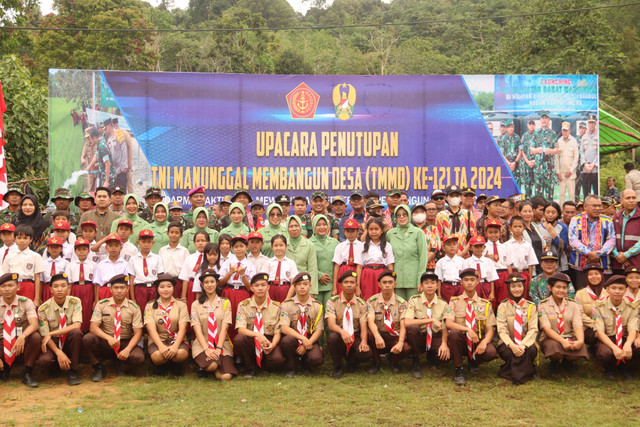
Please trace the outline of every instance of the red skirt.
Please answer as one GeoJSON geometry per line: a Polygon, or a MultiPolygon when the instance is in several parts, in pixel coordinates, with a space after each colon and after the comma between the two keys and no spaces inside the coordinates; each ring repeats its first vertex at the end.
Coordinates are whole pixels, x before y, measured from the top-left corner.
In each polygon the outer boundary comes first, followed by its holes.
{"type": "Polygon", "coordinates": [[[48,300],[52,297],[51,290],[49,283],[43,283],[42,294],[42,302],[44,302],[48,300]]]}
{"type": "MultiPolygon", "coordinates": [[[[350,270],[357,271],[357,266],[354,264],[348,265],[350,264],[342,264],[344,265],[340,265],[338,272],[338,277],[339,277],[346,271],[350,270]]],[[[342,291],[342,287],[341,289],[340,283],[336,283],[336,285],[338,294],[339,296],[342,291]]]]}
{"type": "Polygon", "coordinates": [[[82,317],[83,319],[81,329],[84,332],[89,331],[90,327],[90,321],[92,314],[93,310],[94,294],[94,286],[91,282],[83,285],[77,284],[72,285],[71,290],[71,295],[76,297],[81,300],[82,310],[82,317]]]}
{"type": "Polygon", "coordinates": [[[177,299],[181,299],[182,287],[182,280],[178,279],[176,279],[176,284],[174,288],[174,298],[177,299]]]}
{"type": "Polygon", "coordinates": [[[106,286],[100,286],[98,295],[100,300],[107,298],[111,298],[112,297],[112,293],[110,287],[106,286]]]}
{"type": "Polygon", "coordinates": [[[364,267],[362,273],[361,279],[360,281],[361,297],[366,301],[372,296],[380,292],[378,280],[379,275],[385,270],[383,269],[374,269],[364,267]]]}
{"type": "Polygon", "coordinates": [[[24,281],[19,283],[19,288],[17,294],[21,296],[26,297],[32,300],[32,302],[35,298],[35,283],[32,281],[24,281]]]}
{"type": "Polygon", "coordinates": [[[509,298],[507,291],[506,281],[508,277],[508,271],[504,270],[497,273],[499,278],[495,283],[495,292],[496,300],[494,306],[494,311],[500,303],[504,300],[509,298]]]}
{"type": "Polygon", "coordinates": [[[526,300],[531,301],[531,298],[529,293],[530,283],[531,278],[528,271],[518,273],[525,279],[524,288],[525,286],[525,291],[524,295],[526,300]]]}
{"type": "Polygon", "coordinates": [[[290,288],[289,284],[278,285],[270,284],[269,289],[269,295],[272,300],[277,301],[281,303],[285,300],[290,288]]]}
{"type": "Polygon", "coordinates": [[[187,286],[188,286],[187,291],[187,303],[189,314],[191,314],[191,308],[193,303],[196,299],[196,294],[197,293],[193,292],[193,287],[194,279],[190,279],[187,286]]]}
{"type": "Polygon", "coordinates": [[[476,292],[480,298],[487,299],[489,299],[491,291],[491,283],[489,282],[483,282],[478,284],[476,288],[476,292]]]}
{"type": "Polygon", "coordinates": [[[250,298],[250,293],[245,289],[234,289],[231,287],[225,287],[222,292],[222,297],[229,299],[231,304],[232,314],[232,326],[228,329],[227,334],[232,342],[237,333],[236,332],[235,324],[236,322],[236,316],[239,304],[244,300],[250,298]]]}
{"type": "Polygon", "coordinates": [[[136,302],[139,306],[142,314],[144,315],[144,311],[146,306],[149,301],[156,299],[156,288],[154,287],[138,286],[134,285],[134,294],[136,302]]]}

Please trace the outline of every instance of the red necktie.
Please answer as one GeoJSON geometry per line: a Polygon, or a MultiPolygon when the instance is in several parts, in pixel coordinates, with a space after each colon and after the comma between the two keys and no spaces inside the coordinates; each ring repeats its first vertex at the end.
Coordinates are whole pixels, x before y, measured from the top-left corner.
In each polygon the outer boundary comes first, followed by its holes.
{"type": "Polygon", "coordinates": [[[278,264],[275,277],[274,284],[279,285],[280,285],[281,281],[280,277],[281,271],[281,261],[278,261],[278,264]]]}
{"type": "Polygon", "coordinates": [[[493,257],[495,262],[498,262],[499,260],[499,254],[498,249],[497,242],[493,242],[493,257]]]}
{"type": "Polygon", "coordinates": [[[241,262],[238,262],[237,267],[238,270],[237,269],[235,276],[234,274],[233,280],[238,280],[239,278],[239,271],[238,271],[241,266],[242,265],[241,262]]]}
{"type": "Polygon", "coordinates": [[[143,257],[143,273],[146,278],[148,275],[148,266],[146,257],[143,257]]]}
{"type": "MultiPolygon", "coordinates": [[[[355,302],[350,301],[346,303],[346,308],[344,314],[343,328],[351,337],[353,341],[355,338],[354,330],[353,313],[352,306],[355,302]]],[[[351,347],[353,343],[347,344],[347,355],[351,347]]]]}
{"type": "MultiPolygon", "coordinates": [[[[300,308],[300,313],[298,317],[297,326],[297,332],[301,335],[305,337],[307,337],[307,314],[306,316],[307,305],[299,304],[298,305],[300,308]]],[[[302,341],[299,340],[299,345],[302,345],[302,341]]]]}
{"type": "MultiPolygon", "coordinates": [[[[264,335],[264,325],[261,312],[264,307],[254,307],[256,314],[254,320],[254,331],[264,335]]],[[[260,342],[257,337],[254,337],[255,350],[256,360],[257,365],[261,368],[261,364],[263,355],[263,351],[260,342]]]]}
{"type": "Polygon", "coordinates": [[[394,330],[393,324],[393,320],[391,315],[390,304],[387,304],[383,303],[384,313],[384,325],[387,332],[393,336],[399,336],[398,332],[394,330]]]}
{"type": "Polygon", "coordinates": [[[6,248],[5,252],[3,256],[3,263],[4,261],[5,260],[9,250],[9,248],[6,248]]]}
{"type": "Polygon", "coordinates": [[[348,263],[349,265],[353,265],[354,263],[354,249],[353,247],[354,243],[352,242],[350,242],[349,247],[349,252],[348,263]]]}
{"type": "Polygon", "coordinates": [[[13,351],[13,347],[15,343],[16,339],[15,319],[13,310],[17,305],[12,305],[8,307],[4,317],[3,336],[4,357],[4,361],[8,366],[12,366],[15,359],[15,355],[13,351]]]}
{"type": "Polygon", "coordinates": [[[518,303],[514,302],[516,301],[509,300],[516,308],[514,320],[514,343],[518,346],[522,344],[523,334],[523,317],[524,311],[522,310],[524,305],[524,298],[518,303]]]}
{"type": "MultiPolygon", "coordinates": [[[[432,336],[433,332],[432,325],[431,323],[427,323],[426,328],[426,350],[429,351],[431,347],[432,343],[432,336]]],[[[427,312],[426,317],[429,321],[432,317],[432,307],[434,303],[426,301],[425,303],[424,303],[427,308],[427,312]]]]}
{"type": "Polygon", "coordinates": [[[556,312],[558,321],[558,331],[559,335],[563,335],[564,333],[564,313],[566,309],[566,303],[561,311],[560,311],[557,306],[555,307],[554,308],[556,312]]]}
{"type": "MultiPolygon", "coordinates": [[[[469,298],[465,298],[466,304],[467,302],[465,323],[467,327],[474,331],[476,326],[475,315],[475,311],[473,307],[473,301],[469,298]]],[[[468,332],[466,335],[467,347],[469,358],[475,360],[475,356],[473,352],[473,343],[471,338],[468,332]]]]}
{"type": "Polygon", "coordinates": [[[478,277],[479,282],[482,282],[482,277],[480,264],[481,263],[477,262],[476,267],[477,267],[478,277]]]}
{"type": "MultiPolygon", "coordinates": [[[[62,309],[60,311],[59,329],[62,329],[66,327],[66,316],[62,309]]],[[[58,345],[61,350],[63,349],[64,343],[66,339],[66,334],[64,335],[60,335],[58,345]]]]}
{"type": "MultiPolygon", "coordinates": [[[[115,304],[111,304],[115,308],[114,325],[114,338],[118,341],[120,341],[121,329],[121,307],[119,307],[115,304]]],[[[118,346],[114,348],[116,355],[119,353],[120,346],[118,343],[118,346]]]]}
{"type": "Polygon", "coordinates": [[[54,276],[56,273],[56,265],[55,260],[52,260],[50,275],[50,278],[54,276]]]}
{"type": "Polygon", "coordinates": [[[80,282],[84,282],[85,278],[84,271],[84,262],[82,262],[80,263],[79,276],[79,280],[80,282]]]}
{"type": "MultiPolygon", "coordinates": [[[[617,345],[621,350],[623,346],[623,338],[622,315],[622,311],[620,308],[612,307],[612,309],[615,314],[615,333],[616,347],[617,345]]],[[[617,366],[621,363],[627,363],[623,359],[617,360],[617,366]]]]}
{"type": "Polygon", "coordinates": [[[215,349],[218,345],[218,331],[217,322],[215,316],[214,311],[210,311],[208,318],[208,347],[211,349],[215,349]]]}
{"type": "Polygon", "coordinates": [[[197,272],[199,270],[203,257],[203,253],[201,253],[198,258],[197,262],[194,267],[193,272],[197,272]]]}

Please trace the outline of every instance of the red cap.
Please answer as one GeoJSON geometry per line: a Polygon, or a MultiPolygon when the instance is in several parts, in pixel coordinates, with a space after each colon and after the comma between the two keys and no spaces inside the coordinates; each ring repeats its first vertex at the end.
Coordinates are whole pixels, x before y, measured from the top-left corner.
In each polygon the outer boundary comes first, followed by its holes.
{"type": "Polygon", "coordinates": [[[14,232],[15,230],[15,225],[11,223],[5,223],[1,225],[0,226],[0,232],[5,231],[9,231],[14,232]]]}
{"type": "Polygon", "coordinates": [[[189,197],[193,195],[193,194],[200,193],[204,194],[205,192],[205,187],[203,186],[199,186],[201,187],[197,187],[190,190],[187,195],[189,197]]]}
{"type": "Polygon", "coordinates": [[[111,241],[116,241],[122,244],[122,241],[120,237],[114,233],[112,233],[108,235],[106,240],[105,243],[107,243],[111,241]]]}
{"type": "Polygon", "coordinates": [[[87,220],[87,221],[82,222],[80,226],[81,228],[86,227],[92,227],[96,229],[97,231],[97,226],[96,222],[91,220],[87,220]]]}
{"type": "Polygon", "coordinates": [[[472,246],[478,245],[482,245],[486,244],[486,240],[481,236],[475,236],[470,239],[469,244],[472,246]]]}
{"type": "Polygon", "coordinates": [[[78,238],[74,243],[74,247],[83,246],[90,246],[90,242],[87,240],[82,238],[78,238]]]}
{"type": "Polygon", "coordinates": [[[152,231],[148,229],[144,229],[139,232],[138,239],[145,237],[149,237],[153,238],[154,236],[153,232],[152,231]]]}
{"type": "Polygon", "coordinates": [[[256,231],[249,232],[248,239],[252,239],[253,238],[263,240],[263,238],[262,234],[256,231]]]}
{"type": "Polygon", "coordinates": [[[133,229],[133,224],[130,220],[126,219],[122,219],[118,221],[118,227],[122,225],[126,225],[132,227],[133,229]]]}
{"type": "Polygon", "coordinates": [[[47,246],[54,245],[58,245],[62,246],[64,242],[61,237],[55,237],[55,236],[49,238],[46,243],[47,246]]]}
{"type": "Polygon", "coordinates": [[[453,240],[459,240],[458,236],[456,235],[452,235],[445,237],[443,241],[443,244],[446,244],[448,241],[453,240]]]}
{"type": "Polygon", "coordinates": [[[358,222],[354,219],[347,219],[345,222],[343,229],[359,229],[359,225],[358,222]]]}
{"type": "Polygon", "coordinates": [[[69,222],[65,221],[56,221],[54,224],[53,230],[63,230],[70,231],[70,226],[69,222]]]}
{"type": "Polygon", "coordinates": [[[485,229],[491,227],[496,227],[500,228],[502,227],[502,223],[498,220],[490,220],[485,223],[485,229]]]}

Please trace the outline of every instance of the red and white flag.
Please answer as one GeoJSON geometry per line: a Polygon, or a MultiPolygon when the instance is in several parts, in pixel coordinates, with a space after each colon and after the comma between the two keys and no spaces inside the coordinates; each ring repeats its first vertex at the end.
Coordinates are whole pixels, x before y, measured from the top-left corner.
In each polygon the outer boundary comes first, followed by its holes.
{"type": "Polygon", "coordinates": [[[3,116],[4,113],[7,109],[4,100],[1,81],[0,83],[0,208],[3,209],[6,207],[6,203],[3,199],[4,193],[5,195],[8,189],[7,176],[7,172],[4,151],[5,142],[3,116]]]}

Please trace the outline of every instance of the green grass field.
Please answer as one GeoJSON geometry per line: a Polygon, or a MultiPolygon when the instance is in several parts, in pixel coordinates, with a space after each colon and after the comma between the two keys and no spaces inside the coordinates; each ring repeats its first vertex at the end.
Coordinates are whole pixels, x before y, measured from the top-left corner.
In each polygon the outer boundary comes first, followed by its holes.
{"type": "MultiPolygon", "coordinates": [[[[82,128],[80,124],[74,127],[70,112],[74,108],[79,108],[73,103],[69,103],[61,98],[50,98],[49,103],[49,176],[50,188],[54,189],[62,186],[66,179],[70,177],[73,172],[81,169],[80,159],[84,143],[82,128]]],[[[82,190],[82,184],[77,184],[70,188],[72,194],[79,194],[82,190]]]]}
{"type": "Polygon", "coordinates": [[[250,381],[239,377],[225,384],[213,379],[199,379],[190,372],[179,378],[156,378],[143,375],[144,368],[138,377],[115,377],[112,368],[103,383],[95,384],[90,382],[91,368],[82,367],[81,372],[82,385],[75,387],[68,387],[64,378],[43,380],[39,388],[32,391],[19,383],[19,371],[13,375],[18,379],[0,386],[0,423],[4,425],[158,425],[170,423],[181,425],[263,425],[286,424],[311,425],[540,425],[591,425],[608,426],[637,425],[640,421],[640,406],[639,381],[607,380],[594,362],[583,362],[575,375],[548,379],[546,361],[539,369],[542,378],[521,386],[516,386],[496,376],[499,361],[483,366],[477,377],[468,376],[467,386],[459,387],[452,383],[452,368],[450,364],[437,371],[423,367],[424,378],[417,380],[409,374],[410,362],[404,360],[402,373],[396,376],[384,369],[376,376],[367,375],[365,366],[337,381],[330,378],[331,366],[327,357],[325,364],[310,375],[300,375],[289,381],[281,374],[262,374],[250,381]]]}

